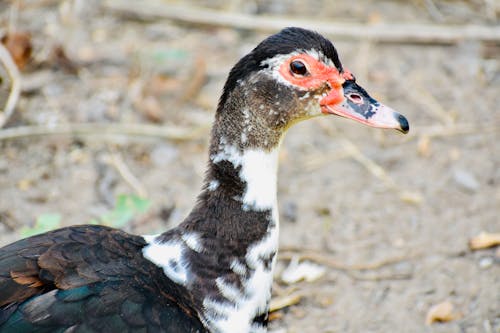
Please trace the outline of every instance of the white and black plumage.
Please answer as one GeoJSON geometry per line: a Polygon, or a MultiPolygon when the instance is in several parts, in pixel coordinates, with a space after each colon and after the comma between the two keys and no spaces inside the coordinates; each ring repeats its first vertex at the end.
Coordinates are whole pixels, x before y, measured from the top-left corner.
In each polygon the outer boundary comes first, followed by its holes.
{"type": "Polygon", "coordinates": [[[287,129],[296,122],[313,117],[331,114],[342,116],[373,126],[408,131],[408,123],[404,117],[374,100],[356,83],[353,75],[343,68],[333,44],[319,34],[299,28],[288,28],[267,38],[234,66],[230,73],[217,109],[211,137],[208,168],[204,185],[195,207],[179,226],[156,236],[139,236],[103,226],[88,225],[68,227],[18,241],[0,249],[0,332],[266,332],[274,264],[278,247],[279,228],[276,191],[279,146],[287,129]]]}

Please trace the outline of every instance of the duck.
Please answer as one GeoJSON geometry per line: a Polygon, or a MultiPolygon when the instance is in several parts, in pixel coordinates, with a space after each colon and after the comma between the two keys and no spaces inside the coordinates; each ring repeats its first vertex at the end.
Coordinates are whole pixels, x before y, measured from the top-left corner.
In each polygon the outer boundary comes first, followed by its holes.
{"type": "Polygon", "coordinates": [[[0,332],[212,332],[221,333],[266,332],[274,269],[277,258],[279,234],[279,219],[277,197],[278,152],[286,132],[293,125],[306,119],[336,115],[370,126],[408,132],[409,126],[405,117],[371,97],[357,82],[353,74],[342,65],[335,47],[328,39],[313,31],[296,27],[288,27],[265,39],[237,62],[230,72],[218,103],[211,132],[206,176],[195,206],[180,224],[158,235],[136,235],[102,225],[81,225],[66,227],[16,241],[0,249],[0,332]]]}

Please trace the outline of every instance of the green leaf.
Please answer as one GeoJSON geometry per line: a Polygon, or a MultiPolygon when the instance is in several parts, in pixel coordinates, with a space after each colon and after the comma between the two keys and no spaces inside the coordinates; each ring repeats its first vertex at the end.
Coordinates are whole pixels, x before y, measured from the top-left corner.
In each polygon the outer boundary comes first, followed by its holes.
{"type": "Polygon", "coordinates": [[[134,210],[138,213],[144,213],[149,209],[151,205],[151,201],[147,199],[139,197],[140,196],[130,196],[129,199],[132,200],[132,204],[134,208],[134,210]]]}
{"type": "Polygon", "coordinates": [[[114,209],[108,213],[104,214],[101,218],[102,223],[110,226],[117,227],[122,227],[128,223],[133,219],[140,214],[144,213],[148,210],[151,205],[150,200],[134,195],[119,195],[116,202],[114,209]]]}
{"type": "Polygon", "coordinates": [[[187,51],[182,49],[155,49],[151,54],[151,58],[155,61],[160,63],[169,61],[170,60],[184,60],[189,55],[187,51]]]}
{"type": "Polygon", "coordinates": [[[60,224],[62,218],[60,214],[56,213],[46,213],[41,215],[37,217],[34,227],[25,227],[21,228],[20,233],[22,237],[28,237],[45,232],[58,228],[60,224]]]}
{"type": "Polygon", "coordinates": [[[43,214],[38,217],[36,223],[40,228],[46,229],[48,230],[56,228],[60,225],[61,219],[61,215],[57,213],[46,213],[48,214],[43,214]]]}
{"type": "MultiPolygon", "coordinates": [[[[103,215],[98,219],[92,219],[87,222],[90,224],[102,224],[117,227],[122,227],[141,214],[147,212],[151,205],[151,200],[134,195],[118,195],[114,209],[103,215]]],[[[23,238],[46,232],[60,227],[62,216],[58,213],[46,213],[37,217],[34,227],[22,227],[20,230],[20,234],[23,238]]]]}

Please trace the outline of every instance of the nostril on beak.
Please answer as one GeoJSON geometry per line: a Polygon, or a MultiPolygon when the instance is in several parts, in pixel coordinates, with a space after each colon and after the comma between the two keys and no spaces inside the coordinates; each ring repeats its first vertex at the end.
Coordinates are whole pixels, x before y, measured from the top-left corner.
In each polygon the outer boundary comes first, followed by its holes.
{"type": "Polygon", "coordinates": [[[355,93],[352,93],[348,95],[349,100],[356,104],[361,104],[363,103],[363,99],[360,95],[355,93]]]}

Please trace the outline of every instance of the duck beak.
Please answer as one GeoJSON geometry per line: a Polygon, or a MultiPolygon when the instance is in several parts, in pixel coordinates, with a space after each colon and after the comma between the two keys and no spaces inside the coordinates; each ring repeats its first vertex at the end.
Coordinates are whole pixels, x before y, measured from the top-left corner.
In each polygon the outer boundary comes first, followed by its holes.
{"type": "Polygon", "coordinates": [[[333,114],[354,120],[372,127],[395,129],[404,133],[409,132],[409,125],[406,118],[389,107],[382,104],[374,99],[360,86],[353,80],[347,80],[342,84],[344,100],[339,104],[321,103],[322,113],[333,114]]]}

